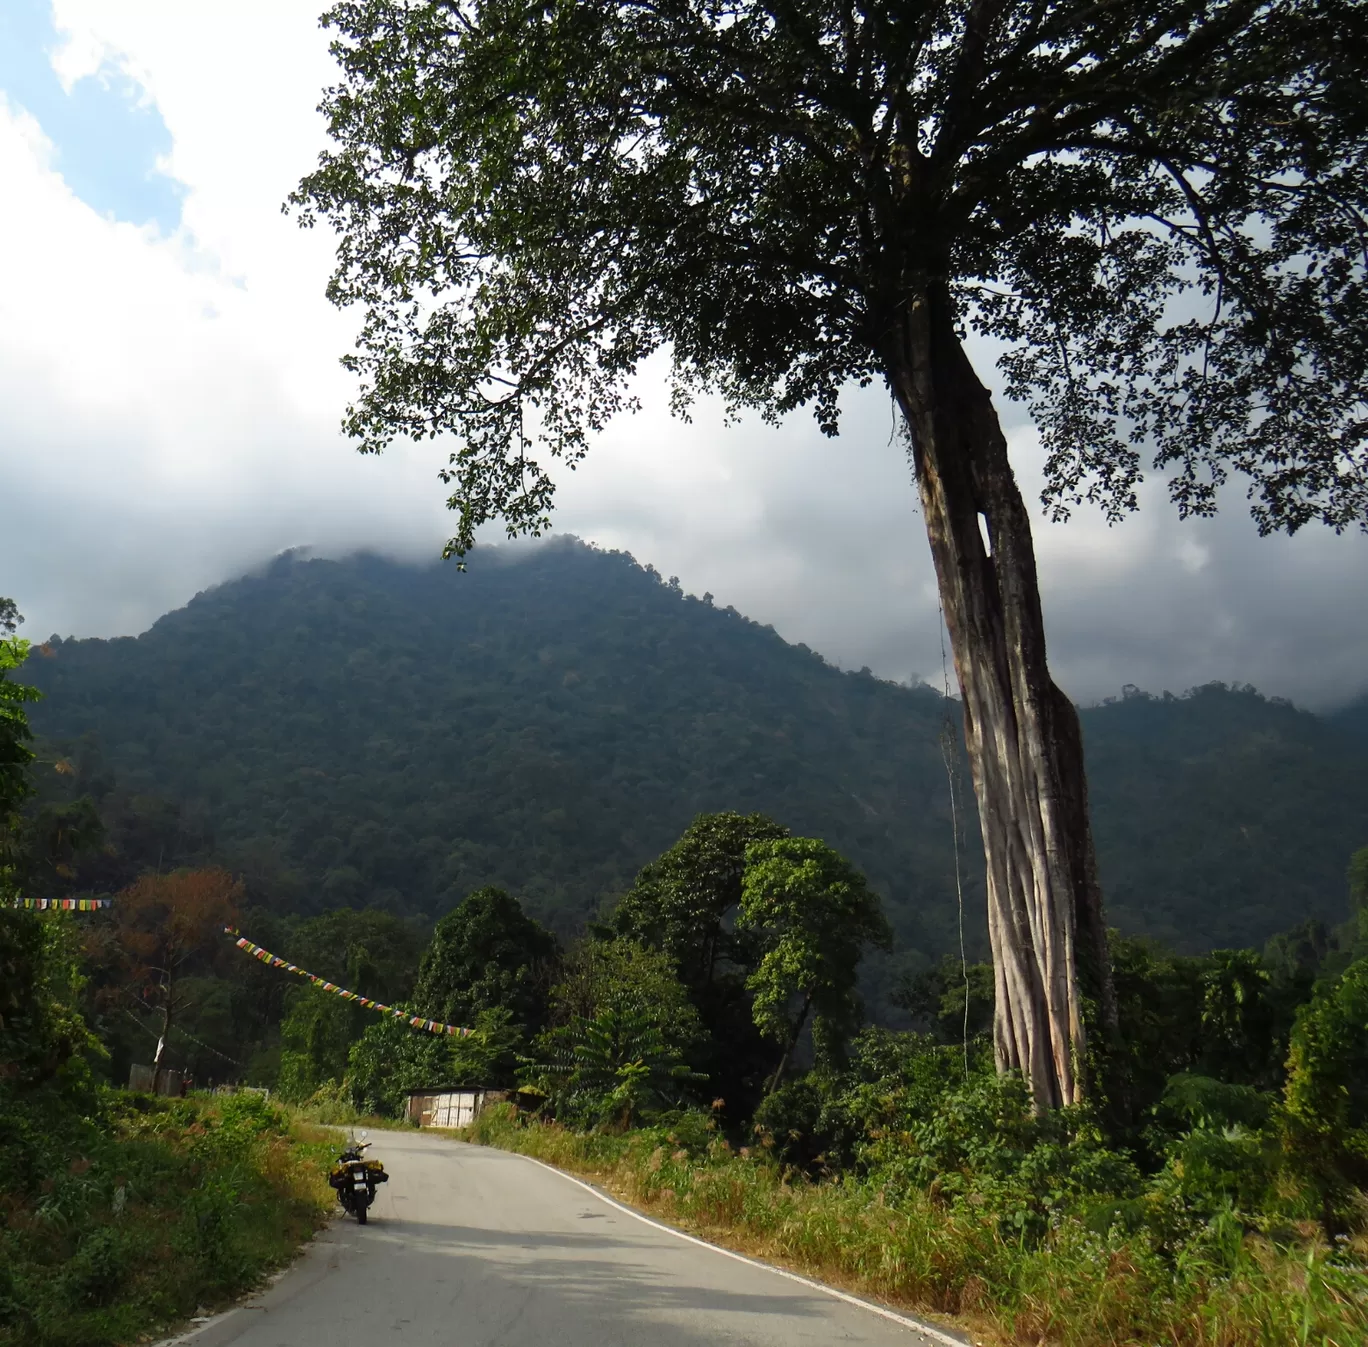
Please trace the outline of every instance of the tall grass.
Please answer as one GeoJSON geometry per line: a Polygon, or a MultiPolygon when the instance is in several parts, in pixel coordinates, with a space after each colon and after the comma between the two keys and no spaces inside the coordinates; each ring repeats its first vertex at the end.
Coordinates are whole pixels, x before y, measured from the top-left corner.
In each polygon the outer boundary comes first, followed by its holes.
{"type": "Polygon", "coordinates": [[[61,1162],[35,1183],[11,1182],[0,1187],[0,1347],[106,1347],[138,1341],[198,1312],[221,1306],[290,1258],[324,1220],[333,1200],[325,1178],[331,1145],[293,1129],[282,1113],[251,1094],[219,1100],[166,1100],[118,1093],[106,1095],[100,1115],[63,1139],[61,1162]]]}
{"type": "Polygon", "coordinates": [[[922,1191],[892,1199],[877,1184],[853,1179],[812,1183],[788,1179],[767,1158],[737,1153],[716,1140],[703,1149],[681,1145],[664,1130],[615,1135],[575,1133],[553,1124],[521,1123],[507,1106],[489,1109],[467,1133],[470,1140],[528,1154],[559,1167],[596,1178],[635,1205],[725,1244],[774,1260],[899,1305],[957,1318],[982,1341],[1062,1347],[1361,1347],[1368,1342],[1368,1246],[1346,1242],[1330,1245],[1309,1230],[1299,1244],[1281,1247],[1247,1235],[1235,1223],[1166,1257],[1117,1228],[1101,1234],[1070,1218],[1059,1219],[1039,1241],[1008,1238],[997,1218],[961,1204],[952,1209],[922,1191]]]}

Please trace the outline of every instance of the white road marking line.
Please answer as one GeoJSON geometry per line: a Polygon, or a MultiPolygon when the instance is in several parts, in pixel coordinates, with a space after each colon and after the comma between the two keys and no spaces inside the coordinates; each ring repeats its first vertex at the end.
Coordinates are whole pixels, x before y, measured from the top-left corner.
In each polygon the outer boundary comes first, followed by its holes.
{"type": "Polygon", "coordinates": [[[952,1336],[930,1324],[905,1316],[887,1308],[784,1269],[738,1253],[652,1219],[610,1197],[594,1186],[568,1173],[533,1157],[510,1151],[506,1153],[531,1162],[581,1187],[608,1205],[656,1229],[703,1248],[750,1266],[772,1273],[801,1285],[875,1314],[921,1334],[947,1347],[974,1347],[970,1340],[952,1336]]]}

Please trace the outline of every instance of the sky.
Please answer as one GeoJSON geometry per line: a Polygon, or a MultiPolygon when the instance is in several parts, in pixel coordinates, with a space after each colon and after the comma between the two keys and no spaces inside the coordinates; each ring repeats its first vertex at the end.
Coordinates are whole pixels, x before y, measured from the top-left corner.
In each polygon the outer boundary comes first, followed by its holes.
{"type": "MultiPolygon", "coordinates": [[[[399,445],[379,459],[357,456],[338,428],[352,385],[337,360],[350,347],[353,319],[324,300],[333,244],[328,230],[300,231],[280,206],[325,143],[316,104],[333,71],[315,0],[241,0],[229,9],[179,0],[4,0],[0,10],[0,592],[18,600],[28,637],[134,635],[202,589],[242,574],[291,546],[334,557],[363,548],[414,561],[435,559],[449,530],[436,446],[399,445]]],[[[613,423],[559,492],[554,529],[621,549],[847,666],[899,680],[942,681],[940,624],[927,543],[886,393],[851,391],[839,440],[827,440],[800,414],[775,429],[750,421],[727,427],[717,406],[703,402],[688,425],[670,418],[660,363],[640,372],[642,412],[613,423]]],[[[1059,683],[1082,703],[1118,694],[1123,684],[1177,692],[1208,681],[1243,682],[1321,710],[1368,691],[1368,539],[1309,528],[1294,538],[1259,539],[1237,492],[1216,521],[1182,522],[1152,488],[1140,513],[1115,528],[1085,510],[1064,526],[1037,519],[1036,538],[1052,665],[1059,683]]],[[[1038,498],[1041,456],[1027,417],[998,400],[1024,492],[1038,498]]]]}

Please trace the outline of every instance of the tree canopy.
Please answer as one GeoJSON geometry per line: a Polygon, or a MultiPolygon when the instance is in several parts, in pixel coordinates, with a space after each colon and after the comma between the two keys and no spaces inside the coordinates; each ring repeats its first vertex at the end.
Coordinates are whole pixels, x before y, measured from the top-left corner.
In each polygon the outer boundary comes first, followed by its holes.
{"type": "Polygon", "coordinates": [[[613,927],[622,935],[666,952],[674,960],[683,983],[697,994],[711,987],[720,965],[745,963],[745,956],[734,949],[735,933],[724,925],[724,918],[741,903],[747,850],[751,843],[788,836],[788,828],[761,814],[725,813],[698,815],[675,844],[644,868],[613,911],[613,927]]]}
{"type": "Polygon", "coordinates": [[[828,1063],[840,1057],[846,1039],[860,1025],[861,1009],[856,990],[858,965],[867,945],[887,947],[892,938],[878,900],[858,870],[823,841],[806,837],[755,842],[748,850],[738,928],[755,936],[763,952],[746,984],[754,992],[753,1015],[760,1030],[783,1045],[783,1052],[770,1083],[771,1091],[779,1085],[810,1012],[812,1016],[814,1042],[828,1063]]]}
{"type": "MultiPolygon", "coordinates": [[[[416,926],[392,913],[370,910],[337,909],[301,923],[289,934],[290,959],[363,995],[390,1003],[409,1000],[423,942],[416,926]]],[[[277,1087],[288,1100],[305,1101],[321,1086],[343,1079],[353,1042],[373,1026],[374,1017],[363,1008],[306,985],[285,988],[281,1026],[281,1055],[277,1087]]]]}
{"type": "Polygon", "coordinates": [[[744,0],[547,4],[362,1],[328,11],[342,77],[322,104],[335,143],[293,198],[306,223],[326,218],[342,235],[331,297],[365,311],[356,357],[364,388],[347,426],[371,450],[399,435],[457,434],[450,470],[461,520],[452,547],[464,552],[482,519],[534,530],[544,525],[554,484],[533,443],[574,460],[610,416],[631,403],[623,380],[653,349],[669,344],[682,400],[700,383],[774,415],[808,403],[833,431],[841,387],[889,372],[891,330],[924,278],[947,287],[957,324],[1007,344],[1008,390],[1029,404],[1048,450],[1047,493],[1057,511],[1089,498],[1113,514],[1134,506],[1148,456],[1183,513],[1210,513],[1231,470],[1247,479],[1260,527],[1295,529],[1315,519],[1340,528],[1368,520],[1363,399],[1368,317],[1362,288],[1368,130],[1362,114],[1364,11],[1354,0],[1129,0],[1100,8],[1083,0],[763,5],[744,0]]]}
{"type": "Polygon", "coordinates": [[[158,1037],[152,1064],[155,1071],[162,1067],[172,1030],[195,998],[185,977],[194,961],[216,943],[225,928],[236,920],[242,893],[240,882],[220,867],[147,873],[116,897],[111,938],[125,967],[120,1010],[137,1015],[143,1010],[159,1016],[156,1029],[158,1037]]]}
{"type": "Polygon", "coordinates": [[[7,896],[17,879],[22,824],[18,808],[33,793],[28,772],[34,756],[30,743],[32,736],[25,706],[41,698],[38,690],[26,684],[14,681],[13,675],[26,661],[29,643],[10,636],[14,626],[13,604],[7,600],[11,610],[8,626],[0,625],[0,896],[7,896]]]}
{"type": "Polygon", "coordinates": [[[676,973],[673,960],[666,954],[625,939],[607,941],[588,939],[577,942],[569,951],[550,994],[551,1021],[556,1026],[595,1019],[611,1006],[629,1006],[649,1017],[672,1049],[682,1052],[696,1047],[704,1033],[696,1008],[676,973]]]}
{"type": "Polygon", "coordinates": [[[503,889],[487,886],[470,894],[438,923],[420,964],[414,996],[422,1015],[470,1027],[480,1011],[503,1007],[526,1029],[534,1030],[544,1022],[552,962],[557,952],[556,939],[523,912],[520,904],[503,889]]]}

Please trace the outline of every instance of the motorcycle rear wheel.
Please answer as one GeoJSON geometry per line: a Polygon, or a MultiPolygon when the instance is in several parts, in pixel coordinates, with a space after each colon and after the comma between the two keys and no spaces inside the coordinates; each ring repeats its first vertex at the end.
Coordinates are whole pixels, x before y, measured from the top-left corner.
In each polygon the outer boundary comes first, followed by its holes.
{"type": "Polygon", "coordinates": [[[356,1208],[356,1216],[358,1223],[363,1225],[367,1223],[367,1206],[364,1204],[359,1204],[356,1208]]]}

